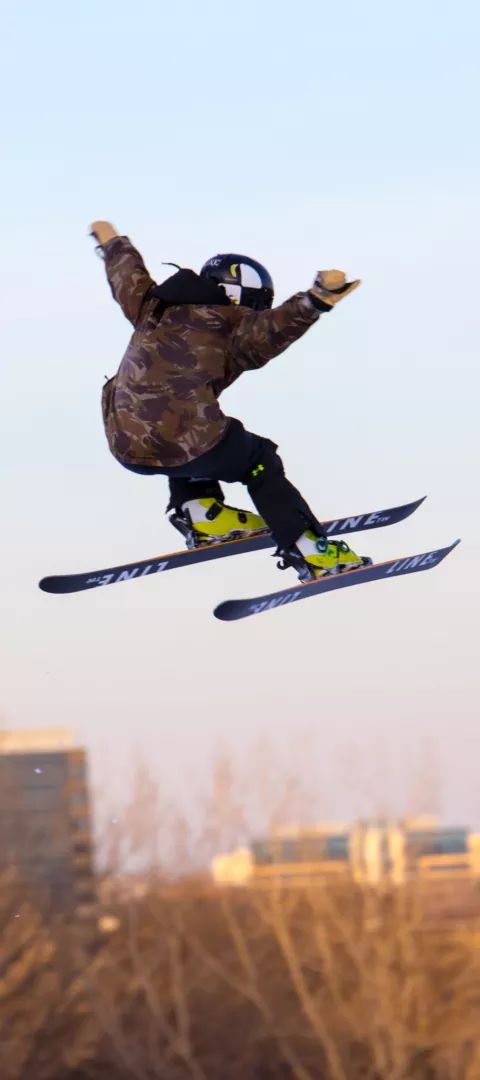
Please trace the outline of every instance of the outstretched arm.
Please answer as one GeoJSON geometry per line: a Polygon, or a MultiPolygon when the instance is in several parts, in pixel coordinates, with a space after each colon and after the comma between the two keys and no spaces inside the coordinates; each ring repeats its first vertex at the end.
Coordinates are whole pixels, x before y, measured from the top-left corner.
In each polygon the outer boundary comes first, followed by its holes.
{"type": "Polygon", "coordinates": [[[299,293],[278,307],[261,312],[247,311],[241,316],[233,334],[226,377],[214,385],[218,394],[232,383],[243,371],[262,367],[305,333],[308,328],[316,322],[320,315],[329,311],[360,284],[359,279],[348,283],[343,271],[318,271],[313,285],[308,292],[299,293]]]}
{"type": "Polygon", "coordinates": [[[305,333],[309,327],[317,321],[319,313],[305,293],[299,293],[275,308],[258,312],[254,310],[246,311],[239,320],[232,337],[232,359],[234,366],[238,365],[239,371],[262,367],[305,333]]]}
{"type": "Polygon", "coordinates": [[[107,276],[114,299],[118,302],[125,316],[136,326],[140,319],[144,303],[151,288],[155,283],[146,269],[142,257],[126,236],[119,236],[111,223],[98,221],[92,224],[90,231],[102,249],[107,276]]]}

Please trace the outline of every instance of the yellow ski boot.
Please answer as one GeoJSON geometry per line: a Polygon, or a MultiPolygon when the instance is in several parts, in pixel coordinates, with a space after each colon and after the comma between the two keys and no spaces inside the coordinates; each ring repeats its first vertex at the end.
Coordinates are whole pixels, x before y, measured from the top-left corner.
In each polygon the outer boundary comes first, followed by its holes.
{"type": "Polygon", "coordinates": [[[258,514],[231,507],[212,497],[186,501],[180,511],[175,511],[168,520],[185,536],[187,547],[191,548],[243,538],[269,532],[266,523],[258,514]]]}
{"type": "Polygon", "coordinates": [[[331,540],[326,537],[319,537],[312,531],[308,529],[289,550],[280,552],[282,563],[278,565],[283,569],[291,565],[297,572],[300,581],[306,581],[351,570],[359,569],[363,566],[371,565],[372,560],[368,557],[358,555],[342,540],[331,540]]]}

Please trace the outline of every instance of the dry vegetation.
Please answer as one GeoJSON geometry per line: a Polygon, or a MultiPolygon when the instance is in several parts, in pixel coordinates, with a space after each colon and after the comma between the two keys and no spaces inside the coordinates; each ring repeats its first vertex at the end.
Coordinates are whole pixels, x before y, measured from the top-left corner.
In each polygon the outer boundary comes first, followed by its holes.
{"type": "Polygon", "coordinates": [[[404,889],[373,891],[347,880],[290,887],[217,888],[194,867],[205,866],[212,852],[228,849],[252,833],[254,819],[262,830],[286,820],[305,820],[314,796],[296,780],[301,771],[293,762],[290,774],[258,751],[254,759],[262,774],[256,782],[251,767],[242,788],[226,756],[217,759],[194,831],[161,796],[145,768],[139,768],[124,821],[114,824],[100,846],[107,872],[100,891],[102,913],[116,918],[116,929],[82,942],[78,927],[37,909],[34,900],[13,877],[0,879],[0,1080],[283,1080],[480,1080],[480,918],[473,917],[476,904],[463,923],[426,912],[422,894],[404,889]],[[142,895],[127,895],[119,870],[127,865],[142,874],[145,884],[142,895]]]}
{"type": "Polygon", "coordinates": [[[359,889],[351,883],[284,889],[217,890],[204,879],[164,883],[152,879],[141,899],[114,898],[108,908],[119,916],[119,928],[86,954],[80,968],[68,970],[69,932],[19,900],[12,885],[4,881],[1,896],[0,991],[0,1074],[4,1080],[83,1080],[101,1078],[152,1080],[245,1080],[249,1078],[319,1080],[477,1080],[480,1075],[480,954],[473,924],[462,929],[435,926],[423,913],[417,897],[402,891],[382,895],[359,889]]]}

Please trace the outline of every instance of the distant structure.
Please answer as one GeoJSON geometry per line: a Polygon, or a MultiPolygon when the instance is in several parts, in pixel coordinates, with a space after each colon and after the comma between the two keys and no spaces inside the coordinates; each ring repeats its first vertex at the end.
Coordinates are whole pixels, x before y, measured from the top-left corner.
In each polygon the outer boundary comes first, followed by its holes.
{"type": "Polygon", "coordinates": [[[36,730],[0,731],[0,872],[13,868],[38,901],[53,910],[71,913],[89,925],[96,917],[96,895],[91,831],[86,752],[74,746],[71,732],[63,727],[36,730]]]}
{"type": "Polygon", "coordinates": [[[323,880],[345,877],[370,885],[385,883],[401,884],[415,881],[425,883],[467,880],[480,883],[480,835],[469,831],[466,827],[439,827],[435,818],[424,817],[396,822],[359,822],[354,824],[322,825],[306,828],[284,829],[265,838],[252,841],[249,845],[229,854],[218,855],[212,862],[212,875],[217,884],[244,885],[270,880],[297,883],[318,879],[323,880]]]}

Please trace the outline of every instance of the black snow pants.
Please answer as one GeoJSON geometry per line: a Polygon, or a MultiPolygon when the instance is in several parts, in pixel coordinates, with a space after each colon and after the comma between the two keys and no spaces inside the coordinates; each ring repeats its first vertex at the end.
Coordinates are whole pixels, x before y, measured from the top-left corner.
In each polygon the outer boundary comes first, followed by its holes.
{"type": "Polygon", "coordinates": [[[281,550],[290,548],[307,528],[313,529],[318,536],[326,536],[325,532],[300,493],[285,476],[283,464],[277,452],[277,445],[270,440],[246,430],[240,420],[231,418],[226,434],[214,448],[190,462],[174,468],[122,464],[130,471],[143,475],[164,475],[169,478],[170,492],[169,509],[179,509],[186,501],[210,497],[224,501],[220,480],[226,483],[241,482],[245,485],[258,512],[262,516],[281,550]]]}

